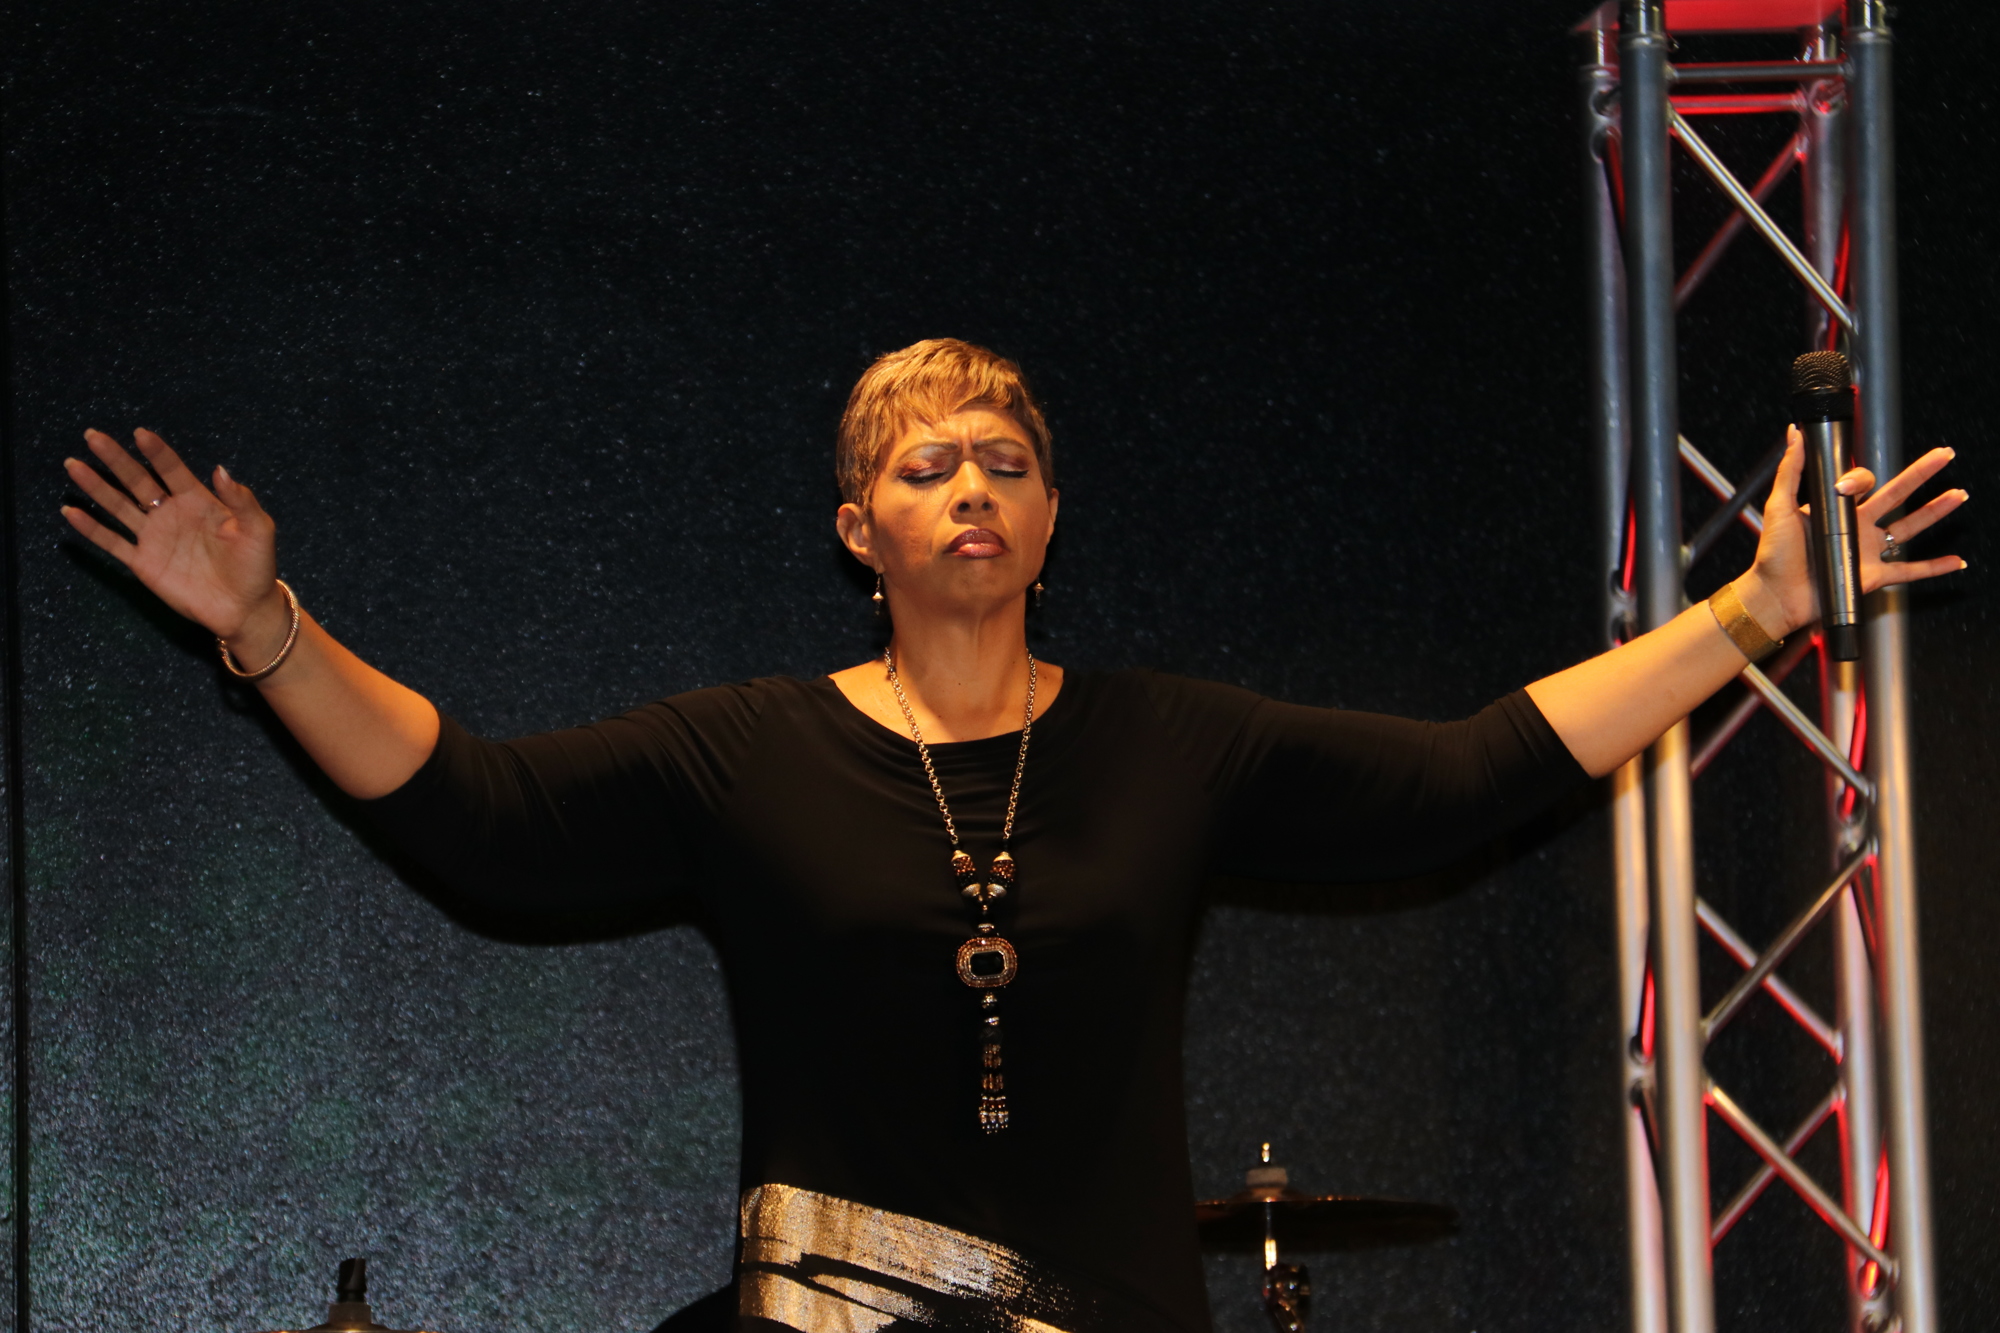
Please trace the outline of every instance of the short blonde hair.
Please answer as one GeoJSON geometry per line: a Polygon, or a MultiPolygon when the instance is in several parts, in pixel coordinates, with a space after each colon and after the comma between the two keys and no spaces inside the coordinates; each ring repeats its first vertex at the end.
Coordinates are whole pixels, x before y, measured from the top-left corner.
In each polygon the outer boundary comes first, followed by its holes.
{"type": "Polygon", "coordinates": [[[1030,438],[1045,486],[1054,488],[1050,431],[1017,363],[962,339],[926,339],[878,358],[862,375],[851,394],[840,423],[835,458],[836,478],[844,501],[866,506],[886,449],[914,423],[940,421],[966,408],[984,405],[1012,416],[1030,438]]]}

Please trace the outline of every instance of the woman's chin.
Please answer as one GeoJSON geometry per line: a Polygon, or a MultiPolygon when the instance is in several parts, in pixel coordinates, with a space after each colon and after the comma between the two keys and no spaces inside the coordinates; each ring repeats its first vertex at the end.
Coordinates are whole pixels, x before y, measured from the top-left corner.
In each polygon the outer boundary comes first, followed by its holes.
{"type": "Polygon", "coordinates": [[[909,600],[952,614],[969,612],[982,613],[1002,608],[1025,597],[1025,582],[1016,570],[1009,569],[1010,561],[992,560],[970,560],[949,566],[925,588],[909,600]]]}

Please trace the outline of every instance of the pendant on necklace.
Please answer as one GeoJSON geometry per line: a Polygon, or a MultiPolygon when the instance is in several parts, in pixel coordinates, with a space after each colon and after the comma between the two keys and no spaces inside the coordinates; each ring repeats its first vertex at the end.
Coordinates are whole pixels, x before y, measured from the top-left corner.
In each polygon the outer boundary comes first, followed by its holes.
{"type": "Polygon", "coordinates": [[[979,993],[981,1086],[978,1114],[981,1131],[990,1134],[1007,1129],[1009,1121],[1002,1056],[1002,1027],[998,1010],[1000,993],[1018,974],[1019,958],[1012,944],[995,933],[995,926],[986,919],[992,903],[1006,897],[1014,875],[1014,859],[1004,850],[996,856],[988,883],[978,884],[976,864],[970,854],[960,850],[952,855],[952,869],[962,885],[960,893],[979,907],[978,933],[961,944],[957,952],[956,969],[961,982],[979,993]]]}
{"type": "Polygon", "coordinates": [[[978,1113],[981,1130],[993,1134],[1009,1127],[1009,1113],[1002,1070],[1001,1025],[998,1010],[1000,993],[1018,972],[1018,957],[1012,944],[997,935],[989,916],[992,904],[1006,898],[1015,885],[1015,864],[1008,849],[1012,839],[1034,719],[1038,666],[1031,652],[1027,653],[1028,679],[1020,741],[1000,835],[1001,847],[983,884],[973,857],[961,848],[958,830],[922,731],[898,676],[893,643],[882,655],[887,677],[902,712],[952,847],[950,866],[960,894],[978,909],[977,933],[958,948],[956,967],[961,981],[977,993],[980,1016],[981,1090],[978,1113]]]}

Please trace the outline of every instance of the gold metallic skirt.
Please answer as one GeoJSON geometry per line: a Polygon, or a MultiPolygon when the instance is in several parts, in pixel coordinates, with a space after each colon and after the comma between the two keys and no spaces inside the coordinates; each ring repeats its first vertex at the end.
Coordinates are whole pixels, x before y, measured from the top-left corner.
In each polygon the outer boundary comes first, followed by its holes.
{"type": "Polygon", "coordinates": [[[1088,1333],[1109,1327],[1097,1303],[1022,1254],[991,1241],[916,1218],[778,1183],[752,1187],[742,1196],[739,1317],[741,1327],[791,1329],[806,1333],[876,1333],[880,1330],[933,1329],[967,1333],[1088,1333]]]}

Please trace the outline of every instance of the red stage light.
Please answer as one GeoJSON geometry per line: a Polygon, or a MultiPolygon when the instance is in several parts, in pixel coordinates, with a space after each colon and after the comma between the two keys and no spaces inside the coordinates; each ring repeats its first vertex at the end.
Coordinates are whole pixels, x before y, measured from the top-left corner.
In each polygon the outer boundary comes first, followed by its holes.
{"type": "Polygon", "coordinates": [[[1843,7],[1842,0],[1665,0],[1665,22],[1669,32],[1760,31],[1787,31],[1838,19],[1843,7]]]}
{"type": "MultiPolygon", "coordinates": [[[[1669,32],[1684,33],[1715,32],[1788,32],[1826,22],[1839,22],[1844,0],[1665,0],[1665,23],[1669,32]]],[[[1615,0],[1609,0],[1578,23],[1576,31],[1615,31],[1618,25],[1618,6],[1615,0]]]]}

